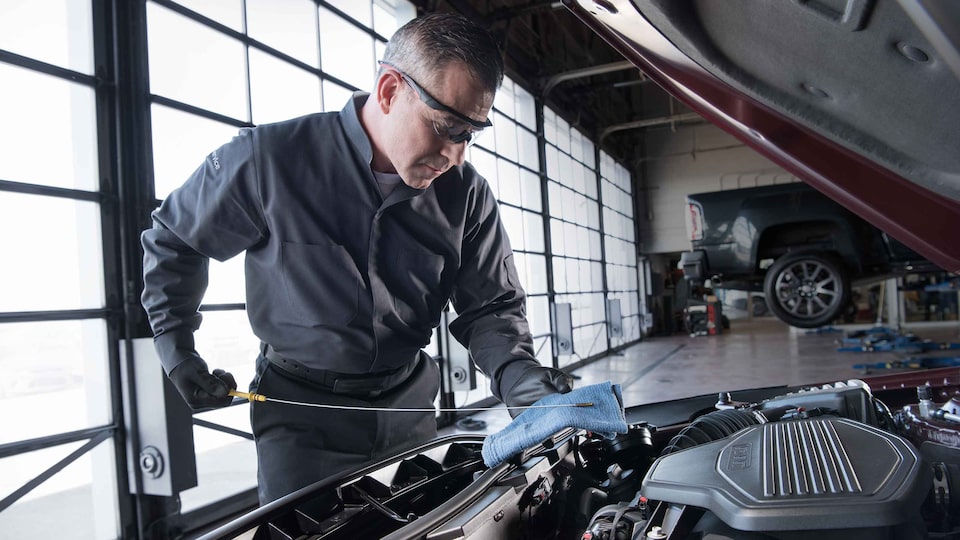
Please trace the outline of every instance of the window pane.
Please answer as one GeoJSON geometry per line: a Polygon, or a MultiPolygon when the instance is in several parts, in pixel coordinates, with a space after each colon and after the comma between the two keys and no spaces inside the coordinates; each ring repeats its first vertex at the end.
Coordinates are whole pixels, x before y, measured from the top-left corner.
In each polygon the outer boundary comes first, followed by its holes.
{"type": "Polygon", "coordinates": [[[582,151],[582,160],[587,167],[591,169],[595,169],[595,157],[594,155],[595,149],[593,144],[588,137],[584,136],[582,139],[583,150],[582,151]]]}
{"type": "Polygon", "coordinates": [[[570,186],[578,193],[585,193],[585,188],[584,169],[580,163],[571,159],[570,163],[571,169],[571,182],[570,186]]]}
{"type": "Polygon", "coordinates": [[[563,215],[562,207],[563,201],[563,190],[557,182],[550,181],[548,184],[548,193],[549,215],[552,217],[561,218],[563,215]]]}
{"type": "Polygon", "coordinates": [[[105,323],[101,320],[73,321],[10,323],[0,324],[0,369],[5,374],[0,381],[0,405],[7,411],[29,411],[29,414],[0,414],[0,443],[7,443],[105,425],[111,423],[110,393],[105,323]]]}
{"type": "Polygon", "coordinates": [[[577,203],[578,203],[576,195],[574,192],[568,189],[562,189],[561,194],[563,201],[563,214],[561,217],[572,222],[576,220],[577,203]]]}
{"type": "Polygon", "coordinates": [[[572,172],[573,163],[569,155],[563,152],[558,152],[558,160],[559,167],[558,172],[560,183],[568,187],[572,187],[573,183],[572,184],[573,170],[572,172]]]}
{"type": "Polygon", "coordinates": [[[469,161],[481,176],[485,178],[490,185],[492,190],[496,195],[497,177],[498,172],[496,158],[488,152],[475,147],[470,147],[470,157],[469,161]]]}
{"type": "Polygon", "coordinates": [[[390,39],[397,28],[416,17],[416,9],[414,5],[407,0],[374,0],[373,5],[374,29],[383,37],[390,39]]]}
{"type": "Polygon", "coordinates": [[[536,136],[533,133],[519,127],[516,131],[518,138],[518,162],[531,169],[536,170],[540,170],[538,148],[536,136]]]}
{"type": "Polygon", "coordinates": [[[578,257],[582,254],[577,239],[577,227],[570,223],[563,223],[563,234],[562,238],[564,245],[564,254],[571,257],[578,257]]]}
{"type": "Polygon", "coordinates": [[[551,250],[554,255],[565,255],[563,230],[564,223],[556,219],[551,219],[550,223],[551,231],[551,250]]]}
{"type": "MultiPolygon", "coordinates": [[[[373,40],[370,36],[330,11],[321,7],[319,11],[320,20],[321,66],[324,71],[362,90],[368,91],[373,88],[375,67],[373,40]]],[[[365,9],[369,11],[369,3],[363,2],[365,9]]],[[[352,4],[356,0],[350,0],[352,4]]]]}
{"type": "Polygon", "coordinates": [[[541,189],[540,177],[536,174],[526,170],[520,169],[521,188],[522,192],[521,197],[522,207],[539,212],[542,210],[541,189]]]}
{"type": "Polygon", "coordinates": [[[601,245],[601,237],[599,232],[593,231],[589,231],[589,239],[590,237],[589,246],[589,255],[591,259],[596,260],[602,260],[601,245]]]}
{"type": "Polygon", "coordinates": [[[147,5],[150,84],[152,93],[180,101],[241,120],[248,120],[246,87],[247,88],[244,47],[241,43],[214,30],[173,12],[151,3],[147,5]]]}
{"type": "Polygon", "coordinates": [[[371,26],[371,0],[327,0],[327,3],[368,27],[371,26]]]}
{"type": "Polygon", "coordinates": [[[523,231],[523,219],[521,214],[521,210],[508,206],[503,205],[499,207],[500,213],[501,221],[510,239],[511,245],[514,249],[521,250],[525,250],[525,241],[523,231]]]}
{"type": "Polygon", "coordinates": [[[555,146],[547,145],[545,150],[547,164],[546,164],[547,174],[548,178],[558,181],[560,180],[559,165],[559,153],[555,146]]]}
{"type": "Polygon", "coordinates": [[[527,278],[527,285],[526,292],[529,294],[539,294],[548,292],[546,266],[546,259],[543,255],[526,254],[527,278]]]}
{"type": "Polygon", "coordinates": [[[557,145],[556,124],[557,118],[555,112],[548,108],[543,108],[544,120],[544,134],[545,140],[555,146],[557,145]]]}
{"type": "Polygon", "coordinates": [[[596,175],[595,171],[584,166],[582,167],[584,180],[584,194],[593,199],[598,199],[596,175]]]}
{"type": "Polygon", "coordinates": [[[0,253],[15,254],[22,264],[0,264],[0,312],[95,308],[104,307],[103,268],[100,223],[100,208],[96,203],[7,192],[0,192],[0,231],[28,231],[28,234],[0,234],[0,253]]]}
{"type": "Polygon", "coordinates": [[[574,160],[583,161],[582,152],[583,148],[582,143],[582,135],[580,131],[575,128],[571,129],[570,153],[574,160]]]}
{"type": "Polygon", "coordinates": [[[581,286],[581,290],[586,291],[592,291],[592,283],[590,262],[582,260],[579,263],[579,281],[581,286]]]}
{"type": "Polygon", "coordinates": [[[325,80],[322,84],[323,94],[323,110],[327,112],[339,111],[343,109],[353,95],[353,91],[343,87],[330,81],[325,80]]]}
{"type": "Polygon", "coordinates": [[[515,109],[514,82],[507,77],[504,77],[501,87],[497,91],[495,96],[494,107],[504,115],[510,118],[515,118],[515,109]]]}
{"type": "Polygon", "coordinates": [[[528,212],[523,213],[525,244],[525,249],[529,251],[544,252],[543,222],[541,215],[528,212]]]}
{"type": "Polygon", "coordinates": [[[0,48],[22,55],[87,74],[93,74],[93,53],[91,3],[72,0],[4,0],[2,9],[3,15],[0,19],[0,48]]]}
{"type": "MultiPolygon", "coordinates": [[[[374,27],[375,31],[389,40],[389,39],[398,27],[396,18],[381,5],[375,2],[373,6],[373,11],[374,27]]],[[[383,56],[378,55],[378,59],[383,56]]]]}
{"type": "Polygon", "coordinates": [[[535,102],[532,95],[518,85],[515,88],[517,100],[517,110],[516,119],[517,123],[532,131],[536,131],[536,123],[535,102]]]}
{"type": "Polygon", "coordinates": [[[597,204],[594,202],[581,195],[576,195],[575,198],[577,204],[575,221],[576,223],[585,227],[588,226],[588,208],[596,208],[597,204]]]}
{"type": "MultiPolygon", "coordinates": [[[[66,538],[103,540],[120,538],[115,450],[112,439],[102,442],[55,474],[0,514],[0,528],[5,538],[66,538]]],[[[10,457],[0,460],[0,498],[7,495],[84,445],[86,441],[82,441],[10,457]]]]}
{"type": "Polygon", "coordinates": [[[495,132],[497,153],[513,161],[517,161],[517,142],[516,127],[515,123],[503,115],[497,113],[493,113],[493,127],[495,132]]]}
{"type": "Polygon", "coordinates": [[[603,291],[603,268],[601,263],[597,262],[591,262],[591,276],[592,282],[591,289],[594,291],[603,291]]]}
{"type": "MultiPolygon", "coordinates": [[[[257,486],[257,461],[255,443],[240,437],[199,426],[194,426],[194,445],[196,456],[198,486],[180,493],[181,512],[188,512],[257,486]]],[[[207,421],[249,433],[251,432],[249,410],[249,406],[243,405],[197,414],[197,417],[207,421]]],[[[240,388],[246,389],[247,384],[238,380],[240,388]]]]}
{"type": "Polygon", "coordinates": [[[519,180],[520,170],[516,165],[502,159],[498,159],[498,166],[499,200],[519,206],[521,205],[521,198],[519,180]]]}
{"type": "Polygon", "coordinates": [[[162,199],[179,186],[201,165],[206,155],[226,143],[239,132],[237,128],[198,116],[159,105],[152,105],[151,110],[155,197],[162,199]]]}
{"type": "Polygon", "coordinates": [[[203,300],[203,304],[214,304],[245,303],[244,256],[236,256],[222,263],[211,258],[209,268],[209,284],[203,300]]]}
{"type": "Polygon", "coordinates": [[[311,73],[256,50],[250,49],[251,90],[252,100],[253,123],[260,124],[279,121],[317,112],[322,111],[320,79],[311,73]]]}
{"type": "Polygon", "coordinates": [[[90,88],[18,67],[0,63],[0,171],[0,179],[93,191],[98,190],[97,139],[94,91],[90,88]]]}
{"type": "Polygon", "coordinates": [[[565,269],[568,291],[573,292],[579,292],[583,290],[580,282],[579,261],[575,259],[565,259],[565,269]]]}
{"type": "Polygon", "coordinates": [[[243,31],[243,19],[241,5],[242,0],[176,0],[176,3],[180,4],[192,10],[233,29],[239,31],[243,31]]]}
{"type": "Polygon", "coordinates": [[[556,123],[557,127],[556,144],[560,150],[566,153],[570,153],[570,128],[568,123],[564,119],[557,115],[556,123]]]}
{"type": "MultiPolygon", "coordinates": [[[[546,334],[550,333],[550,321],[548,303],[548,298],[545,296],[528,297],[527,304],[528,319],[531,332],[534,336],[546,334]]],[[[535,340],[535,351],[541,344],[540,339],[535,340]]],[[[550,338],[547,337],[548,344],[550,338]]]]}
{"type": "Polygon", "coordinates": [[[315,67],[318,66],[317,32],[315,4],[309,0],[246,0],[248,36],[315,67]]]}
{"type": "Polygon", "coordinates": [[[589,234],[588,229],[578,227],[576,230],[576,239],[579,251],[578,255],[583,258],[588,258],[590,253],[589,238],[589,234]]]}
{"type": "MultiPolygon", "coordinates": [[[[554,257],[552,261],[553,266],[554,284],[555,293],[563,293],[568,291],[566,279],[566,260],[561,257],[554,257]]],[[[563,300],[557,299],[557,303],[563,303],[563,300]]]]}

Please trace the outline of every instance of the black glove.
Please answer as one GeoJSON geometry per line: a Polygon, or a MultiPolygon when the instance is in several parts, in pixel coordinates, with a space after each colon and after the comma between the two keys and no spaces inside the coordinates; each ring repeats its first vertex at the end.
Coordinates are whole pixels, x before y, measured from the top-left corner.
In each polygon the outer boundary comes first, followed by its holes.
{"type": "MultiPolygon", "coordinates": [[[[559,370],[541,366],[533,361],[515,361],[503,367],[499,379],[499,387],[501,394],[501,401],[508,407],[527,406],[550,394],[570,392],[573,388],[573,378],[559,370]]],[[[508,409],[512,417],[516,418],[525,409],[508,409]]]]}
{"type": "Polygon", "coordinates": [[[187,404],[193,409],[201,409],[213,407],[224,407],[231,403],[232,397],[228,395],[229,390],[236,389],[237,385],[234,377],[229,373],[221,369],[215,369],[212,374],[208,370],[207,365],[198,357],[193,357],[182,362],[173,369],[168,376],[187,404]]]}

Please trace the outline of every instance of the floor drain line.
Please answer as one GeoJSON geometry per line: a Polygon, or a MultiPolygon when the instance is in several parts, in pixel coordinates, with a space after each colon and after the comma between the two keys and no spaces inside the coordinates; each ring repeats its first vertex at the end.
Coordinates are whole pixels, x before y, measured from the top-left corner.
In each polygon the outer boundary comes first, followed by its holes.
{"type": "Polygon", "coordinates": [[[681,344],[668,353],[651,364],[647,366],[634,376],[621,384],[621,388],[625,388],[635,383],[651,372],[654,369],[674,355],[676,352],[685,347],[685,344],[681,344]]]}

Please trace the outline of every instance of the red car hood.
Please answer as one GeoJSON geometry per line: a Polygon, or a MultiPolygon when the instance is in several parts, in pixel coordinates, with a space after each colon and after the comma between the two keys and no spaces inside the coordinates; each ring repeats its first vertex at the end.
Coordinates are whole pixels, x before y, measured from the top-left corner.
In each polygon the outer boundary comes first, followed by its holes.
{"type": "Polygon", "coordinates": [[[564,5],[663,88],[707,119],[948,271],[960,272],[960,243],[955,239],[960,223],[960,3],[951,0],[564,0],[564,5]]]}

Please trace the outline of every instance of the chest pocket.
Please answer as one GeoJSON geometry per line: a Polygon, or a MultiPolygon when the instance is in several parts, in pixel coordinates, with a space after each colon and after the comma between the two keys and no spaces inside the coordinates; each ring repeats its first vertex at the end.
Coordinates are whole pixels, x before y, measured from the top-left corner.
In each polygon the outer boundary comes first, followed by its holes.
{"type": "Polygon", "coordinates": [[[353,260],[343,246],[303,244],[284,242],[282,246],[281,261],[283,286],[292,315],[301,323],[307,325],[344,325],[356,316],[358,307],[360,275],[353,260]]]}
{"type": "Polygon", "coordinates": [[[439,316],[441,310],[446,301],[445,288],[442,282],[444,266],[444,259],[442,255],[425,251],[405,249],[396,254],[396,270],[391,288],[395,309],[399,318],[404,322],[415,327],[430,327],[439,316]]]}

